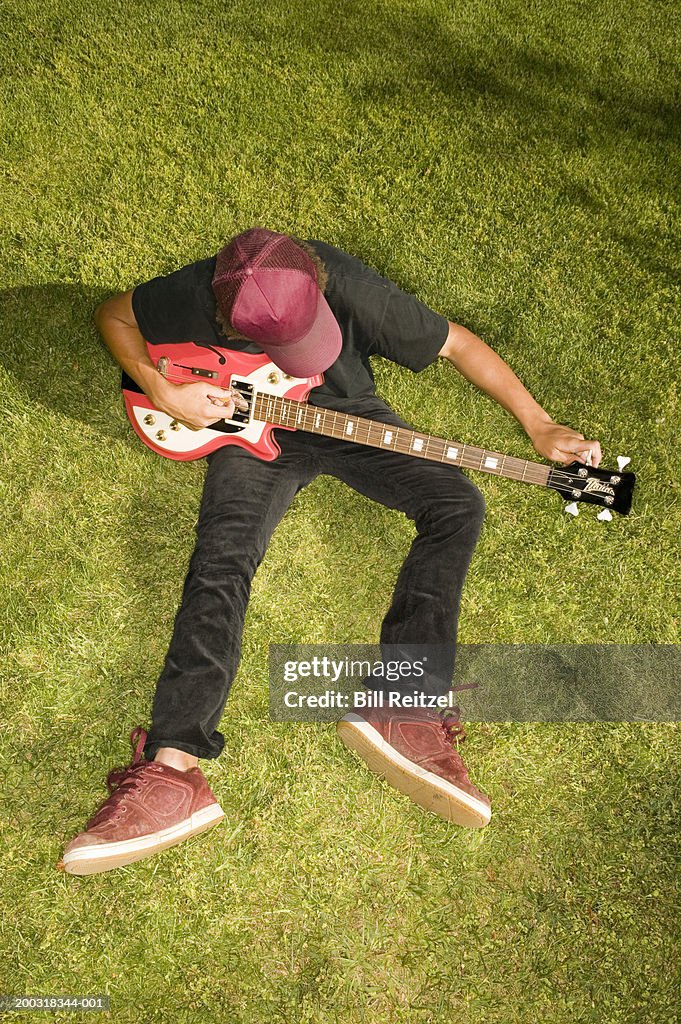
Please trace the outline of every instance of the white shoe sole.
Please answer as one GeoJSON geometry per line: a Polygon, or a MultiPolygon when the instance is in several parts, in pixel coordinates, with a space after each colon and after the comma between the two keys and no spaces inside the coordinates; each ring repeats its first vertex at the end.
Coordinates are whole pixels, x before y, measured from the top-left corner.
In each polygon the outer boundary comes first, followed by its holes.
{"type": "Polygon", "coordinates": [[[176,844],[211,827],[224,817],[224,812],[216,802],[196,812],[184,821],[155,833],[117,842],[105,842],[95,845],[89,845],[66,852],[58,866],[67,873],[83,875],[101,872],[132,863],[176,844]]]}
{"type": "Polygon", "coordinates": [[[491,819],[491,809],[482,801],[435,774],[415,764],[392,747],[371,724],[355,713],[349,713],[338,722],[336,728],[341,741],[360,756],[371,770],[385,778],[388,783],[423,808],[436,814],[448,821],[470,828],[483,828],[491,819]]]}

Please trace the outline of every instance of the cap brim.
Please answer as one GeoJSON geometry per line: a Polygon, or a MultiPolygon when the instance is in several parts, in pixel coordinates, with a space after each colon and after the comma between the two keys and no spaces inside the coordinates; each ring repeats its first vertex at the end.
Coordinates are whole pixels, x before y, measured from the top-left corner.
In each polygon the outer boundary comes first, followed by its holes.
{"type": "Polygon", "coordinates": [[[263,350],[283,372],[296,377],[311,377],[324,372],[337,360],[342,348],[342,335],[338,322],[320,290],[316,316],[308,333],[299,340],[282,345],[260,343],[263,350]]]}

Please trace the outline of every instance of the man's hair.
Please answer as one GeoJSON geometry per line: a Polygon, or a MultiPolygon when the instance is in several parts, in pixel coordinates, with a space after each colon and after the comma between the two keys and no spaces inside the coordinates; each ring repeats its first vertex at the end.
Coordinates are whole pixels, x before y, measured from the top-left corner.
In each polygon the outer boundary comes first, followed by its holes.
{"type": "MultiPolygon", "coordinates": [[[[295,236],[287,236],[310,257],[315,267],[318,287],[324,293],[328,280],[328,273],[323,262],[311,245],[295,236]]],[[[239,340],[249,340],[234,329],[229,321],[224,315],[217,302],[215,318],[219,329],[219,333],[230,339],[239,340]]]]}

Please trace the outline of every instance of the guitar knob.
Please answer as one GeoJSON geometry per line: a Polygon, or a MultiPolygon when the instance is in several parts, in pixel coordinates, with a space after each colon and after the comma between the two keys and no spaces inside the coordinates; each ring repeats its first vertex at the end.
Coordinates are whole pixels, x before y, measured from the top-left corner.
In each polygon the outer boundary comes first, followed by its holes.
{"type": "Polygon", "coordinates": [[[167,438],[166,432],[163,430],[158,430],[155,436],[157,440],[161,441],[165,441],[167,438]]]}
{"type": "Polygon", "coordinates": [[[172,420],[170,424],[170,428],[174,431],[177,431],[181,429],[181,424],[176,420],[172,420]]]}
{"type": "Polygon", "coordinates": [[[564,511],[569,514],[575,517],[579,515],[579,509],[576,502],[574,502],[564,507],[564,511]]]}
{"type": "Polygon", "coordinates": [[[269,383],[274,384],[279,383],[279,374],[275,372],[268,373],[267,379],[269,383]]]}
{"type": "Polygon", "coordinates": [[[613,517],[611,512],[605,507],[596,517],[599,521],[608,522],[612,521],[613,517]]]}
{"type": "Polygon", "coordinates": [[[618,456],[617,459],[618,468],[621,472],[632,460],[628,457],[618,456]]]}
{"type": "Polygon", "coordinates": [[[143,422],[147,425],[153,425],[155,422],[155,418],[152,414],[148,413],[150,414],[145,415],[143,422]]]}

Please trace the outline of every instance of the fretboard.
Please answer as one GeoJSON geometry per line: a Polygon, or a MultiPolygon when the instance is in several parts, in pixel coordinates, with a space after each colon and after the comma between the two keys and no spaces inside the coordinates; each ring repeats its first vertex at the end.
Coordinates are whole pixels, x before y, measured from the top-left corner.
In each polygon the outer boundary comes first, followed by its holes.
{"type": "Polygon", "coordinates": [[[307,403],[258,392],[251,412],[254,419],[367,446],[390,450],[425,459],[458,466],[533,484],[548,485],[551,468],[545,465],[451,440],[326,408],[311,405],[307,403]]]}

